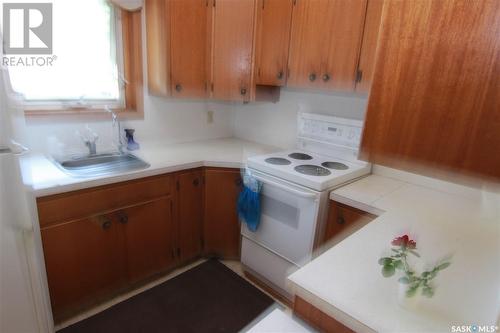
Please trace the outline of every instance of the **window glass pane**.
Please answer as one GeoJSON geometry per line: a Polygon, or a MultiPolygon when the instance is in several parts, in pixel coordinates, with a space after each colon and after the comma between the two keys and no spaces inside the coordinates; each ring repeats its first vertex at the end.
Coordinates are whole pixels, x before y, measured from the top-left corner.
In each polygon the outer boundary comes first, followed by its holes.
{"type": "Polygon", "coordinates": [[[118,100],[120,96],[115,41],[116,35],[114,29],[115,21],[112,7],[104,0],[53,0],[53,54],[57,57],[51,66],[8,66],[13,89],[17,92],[23,94],[27,101],[67,100],[118,100]]]}

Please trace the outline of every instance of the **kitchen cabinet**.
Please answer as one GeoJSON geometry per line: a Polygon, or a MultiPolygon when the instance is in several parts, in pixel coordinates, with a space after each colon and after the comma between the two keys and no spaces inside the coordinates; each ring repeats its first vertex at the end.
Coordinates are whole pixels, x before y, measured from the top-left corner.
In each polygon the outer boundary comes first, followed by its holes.
{"type": "Polygon", "coordinates": [[[360,155],[362,159],[382,165],[440,178],[467,183],[472,182],[468,177],[485,179],[497,182],[500,178],[500,156],[497,151],[500,146],[500,59],[500,1],[448,1],[430,0],[426,1],[388,1],[384,3],[381,28],[377,51],[376,67],[369,99],[360,155]]]}
{"type": "Polygon", "coordinates": [[[293,0],[259,0],[257,4],[257,20],[256,41],[255,64],[256,70],[256,85],[284,86],[286,82],[287,76],[288,56],[291,25],[291,20],[293,5],[293,0]]]}
{"type": "Polygon", "coordinates": [[[300,297],[296,296],[293,307],[294,316],[295,315],[303,320],[316,329],[320,332],[343,333],[353,333],[354,331],[345,326],[341,323],[326,314],[300,297]]]}
{"type": "Polygon", "coordinates": [[[256,0],[212,0],[214,9],[213,18],[213,23],[212,50],[213,54],[212,83],[212,98],[220,100],[243,101],[249,101],[253,93],[253,77],[252,73],[253,65],[254,23],[256,4],[256,0]]]}
{"type": "Polygon", "coordinates": [[[198,257],[202,254],[203,231],[203,172],[200,168],[193,171],[183,172],[177,175],[177,219],[176,217],[178,232],[178,257],[181,262],[188,262],[198,257]]]}
{"type": "Polygon", "coordinates": [[[41,229],[50,297],[54,315],[56,319],[69,309],[80,304],[91,301],[97,297],[101,297],[111,290],[119,289],[125,282],[126,270],[120,236],[119,227],[109,214],[105,214],[76,220],[41,229]]]}
{"type": "Polygon", "coordinates": [[[118,229],[123,239],[125,251],[125,258],[129,283],[134,283],[145,279],[157,273],[165,271],[172,267],[175,263],[173,221],[172,217],[173,203],[171,197],[162,197],[149,202],[144,203],[125,208],[114,213],[116,219],[120,228],[118,229]]]}
{"type": "Polygon", "coordinates": [[[328,218],[322,243],[329,247],[333,246],[364,226],[377,217],[374,215],[357,209],[334,201],[330,201],[328,218]]]}
{"type": "Polygon", "coordinates": [[[293,10],[289,60],[289,74],[287,86],[297,88],[305,88],[323,90],[337,90],[354,91],[356,75],[366,10],[366,0],[297,0],[293,10]]]}
{"type": "Polygon", "coordinates": [[[356,92],[366,94],[368,93],[370,88],[374,70],[375,68],[375,62],[376,50],[378,38],[384,0],[367,0],[367,7],[363,35],[361,50],[359,60],[358,68],[356,76],[356,92]]]}
{"type": "Polygon", "coordinates": [[[207,0],[169,0],[170,22],[170,55],[171,79],[172,85],[171,89],[173,97],[180,98],[206,98],[208,91],[209,69],[209,58],[210,54],[209,41],[207,35],[211,30],[209,24],[209,16],[210,10],[207,4],[207,0]]]}
{"type": "Polygon", "coordinates": [[[218,256],[227,259],[240,259],[240,226],[237,211],[237,204],[238,196],[242,188],[242,182],[239,170],[227,169],[216,169],[206,168],[205,173],[204,226],[204,250],[205,254],[218,256]]]}
{"type": "Polygon", "coordinates": [[[169,97],[171,93],[170,66],[170,25],[169,6],[170,2],[165,0],[145,0],[146,34],[147,56],[148,89],[150,94],[158,96],[169,97]]]}

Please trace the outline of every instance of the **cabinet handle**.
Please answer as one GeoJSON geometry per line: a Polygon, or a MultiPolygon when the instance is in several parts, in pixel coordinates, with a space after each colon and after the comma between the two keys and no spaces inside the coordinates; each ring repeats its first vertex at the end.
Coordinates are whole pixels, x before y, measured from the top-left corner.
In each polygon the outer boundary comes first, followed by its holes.
{"type": "Polygon", "coordinates": [[[280,80],[282,80],[284,76],[284,72],[282,71],[280,71],[277,75],[277,79],[280,80]]]}
{"type": "Polygon", "coordinates": [[[198,186],[200,182],[198,178],[196,178],[193,182],[193,184],[196,188],[198,186]]]}
{"type": "Polygon", "coordinates": [[[127,224],[128,222],[128,215],[124,212],[122,211],[118,213],[118,219],[121,224],[127,224]]]}
{"type": "Polygon", "coordinates": [[[312,83],[313,82],[315,81],[317,76],[316,75],[315,73],[311,73],[310,75],[309,73],[309,79],[312,83]]]}
{"type": "Polygon", "coordinates": [[[100,219],[102,229],[105,230],[106,230],[110,229],[112,225],[112,222],[108,217],[102,216],[98,219],[100,219]]]}
{"type": "Polygon", "coordinates": [[[246,95],[247,91],[247,89],[245,88],[241,88],[240,92],[242,96],[243,95],[246,95]]]}
{"type": "Polygon", "coordinates": [[[328,82],[331,78],[329,74],[325,73],[322,78],[324,82],[328,82]]]}
{"type": "Polygon", "coordinates": [[[175,89],[177,92],[181,92],[182,90],[182,85],[180,84],[176,84],[175,89]]]}

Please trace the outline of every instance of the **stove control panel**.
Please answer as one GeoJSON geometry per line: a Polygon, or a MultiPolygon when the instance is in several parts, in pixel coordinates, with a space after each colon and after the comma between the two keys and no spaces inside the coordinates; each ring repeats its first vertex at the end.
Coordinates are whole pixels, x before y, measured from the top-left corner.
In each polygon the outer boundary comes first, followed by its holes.
{"type": "Polygon", "coordinates": [[[309,139],[326,143],[353,148],[358,149],[361,139],[362,128],[363,124],[362,121],[350,119],[317,114],[305,113],[299,114],[298,129],[298,134],[299,138],[309,139]]]}

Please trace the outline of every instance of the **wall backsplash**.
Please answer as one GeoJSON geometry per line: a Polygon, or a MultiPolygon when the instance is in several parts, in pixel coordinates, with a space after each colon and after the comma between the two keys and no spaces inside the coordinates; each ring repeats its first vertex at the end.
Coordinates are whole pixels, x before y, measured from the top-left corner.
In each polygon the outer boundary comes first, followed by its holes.
{"type": "Polygon", "coordinates": [[[265,103],[255,103],[237,106],[233,115],[233,128],[234,136],[244,139],[276,146],[284,148],[290,148],[294,146],[297,128],[297,115],[298,111],[326,114],[355,119],[364,120],[367,98],[351,95],[338,95],[318,93],[301,92],[283,89],[281,93],[281,97],[279,102],[275,104],[265,103]]]}

